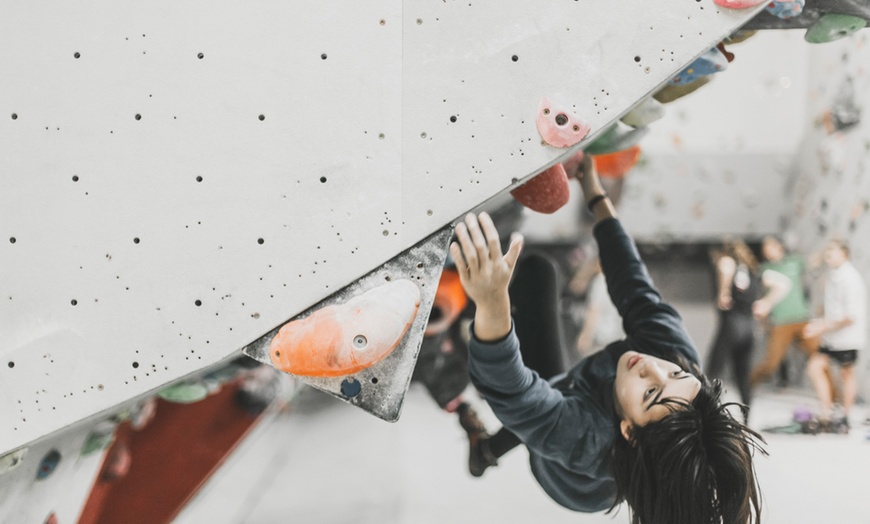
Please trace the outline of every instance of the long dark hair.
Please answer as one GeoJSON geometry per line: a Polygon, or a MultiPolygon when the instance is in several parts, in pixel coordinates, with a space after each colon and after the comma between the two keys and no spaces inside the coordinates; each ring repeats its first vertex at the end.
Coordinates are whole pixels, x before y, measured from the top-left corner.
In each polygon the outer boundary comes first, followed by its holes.
{"type": "Polygon", "coordinates": [[[662,400],[672,412],[659,420],[632,429],[629,441],[617,431],[613,446],[614,475],[617,487],[617,497],[611,512],[624,500],[629,505],[632,524],[742,524],[761,523],[761,497],[752,460],[755,450],[765,454],[763,437],[733,417],[729,407],[747,408],[737,403],[721,403],[722,383],[718,380],[711,381],[694,369],[683,367],[698,377],[702,388],[691,403],[674,399],[662,400]]]}

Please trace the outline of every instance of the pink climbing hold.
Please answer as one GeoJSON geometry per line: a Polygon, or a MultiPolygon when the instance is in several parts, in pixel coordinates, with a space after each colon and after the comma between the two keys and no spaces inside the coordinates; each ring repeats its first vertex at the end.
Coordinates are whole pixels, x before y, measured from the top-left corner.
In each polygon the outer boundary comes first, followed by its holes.
{"type": "Polygon", "coordinates": [[[524,206],[534,211],[546,214],[551,214],[565,205],[570,197],[570,189],[565,169],[561,163],[556,163],[521,186],[511,191],[511,195],[524,206]]]}
{"type": "Polygon", "coordinates": [[[732,9],[744,9],[754,7],[767,2],[770,0],[714,0],[714,4],[724,7],[732,9]]]}
{"type": "Polygon", "coordinates": [[[573,146],[579,142],[588,134],[590,127],[587,123],[572,113],[566,108],[552,102],[543,96],[540,103],[536,119],[536,126],[540,134],[546,143],[552,146],[561,148],[573,146]]]}

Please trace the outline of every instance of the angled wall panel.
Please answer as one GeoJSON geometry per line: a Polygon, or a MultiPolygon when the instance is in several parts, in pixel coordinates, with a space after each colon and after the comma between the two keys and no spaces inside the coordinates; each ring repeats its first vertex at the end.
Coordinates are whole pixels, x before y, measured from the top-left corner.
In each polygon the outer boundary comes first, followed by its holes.
{"type": "Polygon", "coordinates": [[[294,315],[350,283],[488,199],[506,191],[568,153],[542,144],[533,120],[542,95],[574,109],[592,125],[592,136],[753,15],[747,11],[718,10],[711,0],[658,2],[397,2],[157,1],[146,3],[97,1],[86,6],[56,1],[16,5],[0,19],[0,67],[0,287],[0,451],[10,450],[224,359],[294,315]]]}

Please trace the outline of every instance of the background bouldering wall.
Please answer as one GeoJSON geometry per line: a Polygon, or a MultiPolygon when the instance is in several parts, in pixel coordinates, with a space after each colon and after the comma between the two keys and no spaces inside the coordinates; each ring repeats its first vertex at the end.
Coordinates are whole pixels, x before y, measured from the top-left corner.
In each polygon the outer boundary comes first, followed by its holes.
{"type": "MultiPolygon", "coordinates": [[[[866,282],[870,279],[870,179],[867,162],[870,157],[870,124],[866,121],[867,109],[870,105],[870,34],[860,32],[850,38],[811,48],[809,54],[807,118],[803,128],[804,133],[794,167],[793,180],[784,199],[788,204],[781,216],[787,231],[786,236],[800,253],[812,253],[821,250],[828,239],[838,237],[847,241],[851,249],[853,262],[866,282]]],[[[870,384],[867,379],[870,374],[870,363],[865,352],[859,359],[859,394],[865,399],[870,398],[870,384]]],[[[817,284],[813,294],[816,300],[821,298],[817,284]]]]}

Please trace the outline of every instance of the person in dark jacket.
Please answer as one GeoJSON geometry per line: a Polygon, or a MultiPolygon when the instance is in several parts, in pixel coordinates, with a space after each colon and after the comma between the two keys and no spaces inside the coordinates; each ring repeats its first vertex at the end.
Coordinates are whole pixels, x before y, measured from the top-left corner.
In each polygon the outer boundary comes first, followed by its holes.
{"type": "Polygon", "coordinates": [[[558,503],[574,511],[592,512],[615,508],[624,500],[629,506],[633,524],[746,524],[760,521],[761,501],[752,460],[755,449],[762,452],[760,436],[737,420],[720,400],[721,382],[708,380],[700,372],[698,354],[675,310],[664,302],[652,282],[634,244],[621,225],[589,161],[576,170],[588,205],[595,218],[594,232],[610,296],[622,318],[627,337],[580,361],[572,370],[547,380],[524,365],[522,354],[549,350],[544,348],[521,348],[514,330],[508,288],[523,242],[517,234],[503,256],[496,229],[488,214],[469,215],[456,227],[457,239],[449,249],[460,273],[461,283],[476,306],[469,347],[469,371],[473,381],[505,428],[481,445],[482,469],[496,464],[497,458],[522,442],[529,450],[531,471],[545,492],[558,503]]]}

